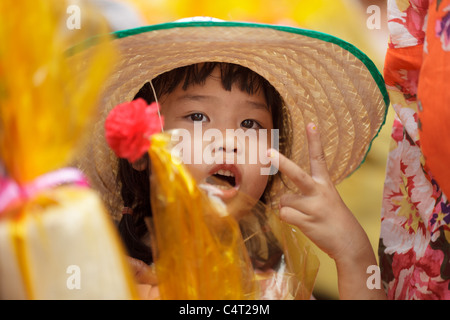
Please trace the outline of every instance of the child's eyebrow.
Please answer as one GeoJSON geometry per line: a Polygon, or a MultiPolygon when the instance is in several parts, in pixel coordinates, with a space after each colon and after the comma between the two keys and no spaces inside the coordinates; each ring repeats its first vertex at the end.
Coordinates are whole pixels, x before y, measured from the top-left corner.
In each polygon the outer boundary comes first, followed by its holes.
{"type": "MultiPolygon", "coordinates": [[[[177,98],[178,101],[183,100],[199,101],[206,100],[212,100],[217,99],[213,96],[197,94],[184,94],[177,98]]],[[[253,108],[256,109],[261,109],[267,111],[271,111],[269,107],[266,103],[262,103],[257,101],[251,100],[246,100],[245,102],[253,108]]]]}
{"type": "Polygon", "coordinates": [[[191,100],[195,101],[206,100],[210,100],[215,98],[213,96],[203,95],[188,94],[184,94],[177,98],[179,99],[176,100],[191,100]]]}
{"type": "Polygon", "coordinates": [[[262,109],[268,111],[270,111],[270,109],[266,103],[263,103],[251,100],[247,100],[246,102],[256,109],[262,109]]]}

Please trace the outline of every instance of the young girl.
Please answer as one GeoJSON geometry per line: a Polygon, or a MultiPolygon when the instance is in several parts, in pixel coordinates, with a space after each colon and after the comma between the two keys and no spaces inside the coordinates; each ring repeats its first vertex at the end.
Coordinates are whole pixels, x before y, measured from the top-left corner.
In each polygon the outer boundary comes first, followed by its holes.
{"type": "MultiPolygon", "coordinates": [[[[235,64],[208,62],[174,69],[155,78],[152,83],[161,106],[161,112],[164,118],[164,130],[177,129],[186,129],[193,138],[196,124],[201,124],[204,132],[210,129],[219,130],[226,138],[211,144],[195,138],[190,144],[194,150],[196,143],[204,154],[206,147],[211,147],[218,161],[207,164],[203,161],[196,163],[191,159],[185,159],[185,165],[199,185],[213,187],[217,195],[230,207],[242,206],[241,199],[237,194],[242,193],[254,200],[253,207],[258,199],[265,203],[268,196],[263,193],[270,187],[273,176],[260,174],[264,164],[248,162],[250,154],[255,152],[251,146],[260,145],[259,141],[253,143],[251,134],[248,139],[226,137],[228,129],[259,132],[281,127],[282,102],[278,92],[263,78],[249,69],[235,64]],[[238,162],[237,155],[245,152],[244,161],[238,162]]],[[[118,177],[121,187],[121,194],[127,211],[132,212],[123,216],[119,224],[119,229],[130,254],[134,258],[144,261],[149,265],[152,261],[152,254],[149,244],[142,240],[149,238],[144,218],[151,216],[148,158],[147,154],[136,162],[130,163],[124,159],[119,159],[119,168],[118,177]]],[[[249,250],[254,264],[258,269],[263,271],[271,267],[282,254],[275,241],[270,241],[267,253],[256,255],[258,250],[249,250]]],[[[150,83],[146,83],[133,99],[143,98],[149,104],[155,101],[150,83]]],[[[265,145],[270,148],[271,135],[266,137],[265,145]]],[[[256,238],[245,243],[249,246],[255,245],[256,238]]],[[[259,140],[262,135],[254,134],[253,140],[259,140]]],[[[245,222],[242,221],[242,232],[246,232],[245,222]]],[[[286,143],[282,142],[281,146],[284,150],[286,143]]]]}
{"type": "MultiPolygon", "coordinates": [[[[372,290],[367,287],[367,267],[377,264],[370,244],[363,230],[341,199],[334,186],[359,166],[384,120],[387,101],[381,78],[373,64],[359,50],[340,40],[320,33],[285,27],[208,21],[210,22],[181,22],[125,31],[116,35],[122,55],[117,65],[118,71],[107,84],[103,100],[104,116],[118,103],[141,98],[151,102],[158,98],[164,118],[165,130],[182,128],[193,134],[195,124],[201,121],[203,129],[256,131],[280,129],[279,150],[268,150],[268,155],[275,160],[280,173],[274,176],[261,175],[262,163],[224,165],[190,164],[186,165],[198,183],[209,184],[219,190],[220,196],[226,203],[231,203],[239,191],[278,209],[281,219],[300,228],[308,237],[335,260],[339,276],[339,288],[341,299],[382,298],[385,294],[380,290],[372,290]],[[227,181],[228,187],[219,187],[213,178],[227,181]]],[[[131,256],[148,264],[152,262],[149,244],[144,242],[146,231],[144,218],[150,214],[148,157],[132,163],[122,159],[111,161],[111,153],[100,139],[104,122],[100,121],[90,152],[101,152],[96,155],[86,154],[89,164],[84,166],[93,183],[102,193],[113,214],[120,208],[124,208],[119,228],[131,256]],[[119,179],[120,190],[115,189],[115,173],[119,179]],[[118,200],[119,191],[122,201],[118,200]]],[[[251,148],[244,142],[226,140],[220,145],[214,146],[214,151],[235,158],[240,152],[249,153],[251,148]]],[[[255,134],[256,139],[262,139],[260,134],[255,134]]]]}

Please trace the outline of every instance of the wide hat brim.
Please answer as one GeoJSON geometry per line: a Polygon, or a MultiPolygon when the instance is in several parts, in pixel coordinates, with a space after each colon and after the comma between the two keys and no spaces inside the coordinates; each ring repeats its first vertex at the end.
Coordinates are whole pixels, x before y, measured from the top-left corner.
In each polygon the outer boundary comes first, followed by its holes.
{"type": "MultiPolygon", "coordinates": [[[[80,166],[90,178],[93,186],[101,191],[110,209],[115,213],[120,212],[120,205],[116,205],[117,185],[115,175],[117,171],[117,163],[104,138],[104,121],[109,111],[120,103],[130,101],[143,85],[157,76],[174,68],[207,61],[235,63],[247,67],[267,79],[279,92],[289,113],[292,133],[291,159],[309,173],[309,157],[305,127],[307,123],[314,122],[320,130],[323,148],[332,181],[337,184],[359,167],[364,160],[372,143],[385,121],[389,99],[382,76],[371,60],[356,47],[340,39],[327,34],[303,29],[263,24],[218,21],[198,22],[174,22],[115,32],[114,36],[120,55],[114,67],[114,72],[105,84],[100,101],[101,116],[88,147],[80,159],[80,166]]],[[[271,194],[276,195],[285,190],[282,183],[275,183],[271,194]]]]}

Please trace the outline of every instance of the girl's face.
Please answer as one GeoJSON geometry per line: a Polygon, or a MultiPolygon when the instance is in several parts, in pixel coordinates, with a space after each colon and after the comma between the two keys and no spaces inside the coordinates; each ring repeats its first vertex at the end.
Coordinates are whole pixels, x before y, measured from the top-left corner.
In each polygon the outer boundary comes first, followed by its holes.
{"type": "Polygon", "coordinates": [[[160,98],[161,112],[164,117],[164,130],[179,129],[189,133],[190,141],[190,157],[183,153],[183,161],[198,184],[205,184],[215,190],[218,196],[227,203],[236,197],[239,191],[248,195],[254,199],[259,199],[263,193],[268,181],[268,175],[261,174],[261,169],[270,165],[261,163],[260,155],[266,155],[267,149],[271,147],[271,131],[273,127],[272,116],[263,93],[259,91],[251,96],[234,85],[230,91],[226,91],[222,86],[220,78],[220,70],[216,68],[203,85],[190,85],[186,90],[182,89],[181,84],[171,93],[160,98]]]}

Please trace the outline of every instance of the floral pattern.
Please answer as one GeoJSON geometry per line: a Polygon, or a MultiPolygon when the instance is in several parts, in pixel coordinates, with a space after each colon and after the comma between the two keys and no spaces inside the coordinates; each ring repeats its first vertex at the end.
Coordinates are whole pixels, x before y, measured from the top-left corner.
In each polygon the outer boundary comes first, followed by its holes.
{"type": "Polygon", "coordinates": [[[390,0],[389,3],[389,16],[388,23],[391,39],[390,45],[395,45],[395,47],[402,47],[411,46],[423,43],[425,33],[424,32],[423,27],[429,0],[417,0],[403,1],[401,0],[395,1],[390,0]]]}
{"type": "MultiPolygon", "coordinates": [[[[383,198],[379,252],[379,258],[384,286],[390,299],[450,299],[450,203],[428,168],[421,149],[419,113],[418,84],[424,51],[426,52],[427,40],[425,34],[428,10],[439,5],[448,8],[450,0],[432,1],[393,1],[389,2],[389,23],[390,41],[385,64],[385,80],[395,114],[395,118],[392,130],[391,150],[388,158],[383,198]]],[[[449,11],[434,23],[437,38],[441,39],[443,50],[448,50],[449,40],[449,11]]]]}

